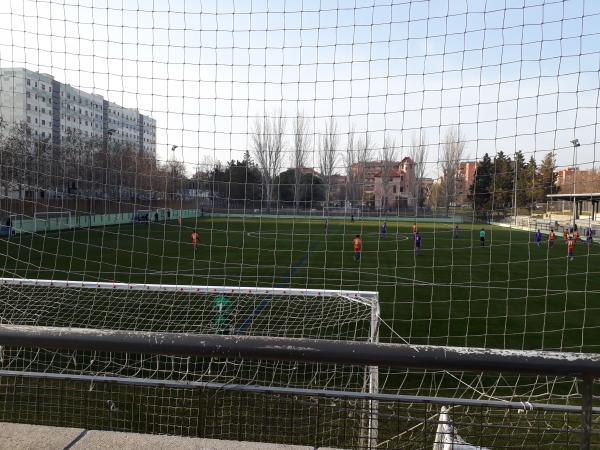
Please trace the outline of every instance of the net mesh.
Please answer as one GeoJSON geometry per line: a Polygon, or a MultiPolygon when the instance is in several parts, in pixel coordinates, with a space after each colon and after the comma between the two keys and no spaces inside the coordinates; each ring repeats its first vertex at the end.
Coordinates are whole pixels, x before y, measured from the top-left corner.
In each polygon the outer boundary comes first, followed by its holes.
{"type": "MultiPolygon", "coordinates": [[[[305,296],[301,290],[271,293],[267,290],[242,292],[233,287],[225,291],[213,288],[95,283],[84,284],[54,280],[1,280],[3,309],[0,323],[15,325],[106,330],[123,330],[178,333],[264,336],[361,341],[372,341],[378,327],[372,330],[374,298],[329,294],[305,296]]],[[[351,391],[368,390],[370,373],[359,367],[344,369],[333,364],[307,364],[294,362],[242,361],[195,357],[180,357],[143,354],[66,351],[4,347],[2,351],[2,366],[3,370],[39,373],[70,374],[89,376],[131,377],[153,380],[248,384],[310,388],[336,387],[351,391]]]]}
{"type": "MultiPolygon", "coordinates": [[[[381,303],[381,342],[493,348],[599,352],[600,330],[597,232],[600,178],[597,164],[600,6],[593,0],[477,1],[422,0],[273,2],[268,0],[211,2],[63,1],[9,0],[0,7],[0,177],[0,277],[189,286],[206,285],[378,291],[381,303]]],[[[0,318],[5,323],[202,332],[265,332],[283,335],[365,340],[368,308],[340,297],[320,304],[298,295],[279,299],[283,309],[260,308],[261,296],[232,295],[236,307],[231,318],[215,324],[213,296],[158,292],[97,291],[79,288],[2,286],[0,318]],[[245,324],[253,307],[259,313],[245,324]]],[[[390,369],[380,374],[384,392],[494,400],[581,402],[579,385],[573,378],[390,369]]],[[[76,369],[61,352],[7,351],[2,364],[49,373],[76,369]]],[[[126,355],[105,355],[75,364],[86,373],[136,373],[150,377],[153,360],[127,360],[126,355]]],[[[292,366],[259,366],[256,379],[240,365],[228,360],[217,371],[264,384],[296,385],[292,366]],[[268,378],[271,370],[280,377],[276,384],[268,378]]],[[[359,369],[319,366],[310,385],[360,389],[364,379],[359,369]]],[[[161,378],[186,377],[188,360],[163,360],[155,367],[161,378]]],[[[217,370],[198,361],[197,375],[208,380],[217,370]]],[[[518,420],[507,414],[506,426],[518,420]]]]}

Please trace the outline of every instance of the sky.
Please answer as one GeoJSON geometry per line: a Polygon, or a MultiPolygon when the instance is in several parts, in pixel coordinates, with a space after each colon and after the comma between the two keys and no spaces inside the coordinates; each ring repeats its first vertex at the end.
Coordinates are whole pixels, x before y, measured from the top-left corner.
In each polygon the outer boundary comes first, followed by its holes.
{"type": "Polygon", "coordinates": [[[241,159],[245,150],[251,150],[251,136],[256,118],[281,112],[288,118],[288,151],[291,146],[292,120],[299,111],[309,120],[312,146],[310,165],[318,166],[317,145],[326,123],[333,116],[338,126],[340,152],[344,148],[348,130],[371,133],[377,154],[386,133],[396,141],[400,157],[406,155],[415,136],[423,134],[428,142],[427,175],[434,177],[440,172],[440,145],[448,128],[458,126],[466,142],[464,159],[479,159],[486,153],[503,152],[512,156],[518,149],[540,161],[549,150],[554,152],[560,167],[573,164],[571,140],[578,137],[577,164],[599,168],[600,0],[411,0],[200,1],[196,0],[5,0],[0,3],[0,67],[25,67],[54,75],[56,79],[152,116],[157,119],[157,155],[161,161],[174,157],[186,164],[190,173],[207,161],[241,159]],[[177,144],[174,154],[168,149],[177,144]]]}

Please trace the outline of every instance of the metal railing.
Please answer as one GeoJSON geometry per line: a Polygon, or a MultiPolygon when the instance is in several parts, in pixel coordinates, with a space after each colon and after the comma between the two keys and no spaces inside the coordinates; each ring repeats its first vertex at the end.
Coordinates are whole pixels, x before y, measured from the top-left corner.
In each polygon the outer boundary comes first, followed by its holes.
{"type": "Polygon", "coordinates": [[[433,446],[448,443],[468,442],[478,448],[533,448],[544,447],[588,449],[600,444],[600,435],[594,426],[594,419],[600,417],[600,409],[593,407],[595,378],[600,377],[600,355],[556,352],[520,351],[302,339],[56,328],[50,327],[0,325],[0,344],[3,348],[67,350],[95,354],[104,352],[206,358],[211,361],[228,360],[284,361],[337,364],[341,366],[393,368],[403,370],[432,370],[483,373],[499,372],[579,379],[580,394],[575,401],[536,402],[465,398],[460,396],[424,395],[393,393],[348,392],[342,389],[308,389],[229,382],[198,382],[193,379],[151,379],[107,374],[79,375],[71,373],[29,372],[26,367],[5,368],[0,371],[0,420],[105,429],[295,444],[347,448],[453,448],[433,446]],[[378,427],[372,435],[378,439],[365,439],[365,426],[378,427]]]}

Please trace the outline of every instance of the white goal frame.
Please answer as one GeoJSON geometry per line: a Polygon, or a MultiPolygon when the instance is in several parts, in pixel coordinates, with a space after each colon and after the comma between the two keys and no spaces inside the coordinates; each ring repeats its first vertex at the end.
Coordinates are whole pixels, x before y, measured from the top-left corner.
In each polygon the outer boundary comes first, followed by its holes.
{"type": "MultiPolygon", "coordinates": [[[[192,294],[240,294],[264,296],[302,296],[306,297],[337,298],[342,297],[351,302],[355,302],[370,308],[369,342],[379,342],[380,310],[378,292],[374,291],[333,290],[327,289],[309,289],[264,287],[237,287],[198,285],[155,284],[112,282],[35,279],[0,277],[0,286],[48,287],[81,289],[159,292],[172,292],[192,294]]],[[[366,431],[363,439],[368,439],[369,447],[374,447],[377,441],[378,427],[378,400],[370,400],[364,405],[367,410],[367,415],[365,422],[366,431]]],[[[379,371],[377,366],[365,367],[365,380],[364,391],[376,395],[379,391],[379,371]]]]}
{"type": "MultiPolygon", "coordinates": [[[[72,220],[72,216],[70,211],[48,211],[46,212],[35,212],[32,217],[34,224],[34,231],[36,232],[40,231],[38,226],[38,222],[42,222],[46,223],[53,219],[66,218],[67,229],[73,226],[72,220]]],[[[45,231],[45,227],[43,227],[43,231],[45,231]]]]}
{"type": "Polygon", "coordinates": [[[132,214],[132,222],[135,223],[150,223],[154,220],[152,220],[153,210],[151,209],[136,209],[132,214]],[[148,213],[148,217],[147,221],[143,221],[139,219],[140,212],[141,213],[148,213]]]}

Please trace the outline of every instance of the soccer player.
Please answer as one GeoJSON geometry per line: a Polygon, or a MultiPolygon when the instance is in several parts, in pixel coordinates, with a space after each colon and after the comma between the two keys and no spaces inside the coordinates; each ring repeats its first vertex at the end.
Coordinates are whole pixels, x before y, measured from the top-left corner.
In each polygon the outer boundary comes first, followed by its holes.
{"type": "Polygon", "coordinates": [[[223,295],[219,295],[214,298],[214,305],[213,307],[215,314],[214,326],[217,334],[229,334],[230,328],[231,314],[232,304],[229,298],[223,295]]]}
{"type": "Polygon", "coordinates": [[[555,240],[556,238],[555,233],[553,228],[550,229],[549,238],[549,246],[551,249],[554,245],[555,240]]]}
{"type": "Polygon", "coordinates": [[[412,228],[412,232],[414,236],[417,232],[417,227],[416,223],[413,223],[412,228]]]}
{"type": "Polygon", "coordinates": [[[542,235],[540,229],[538,229],[535,234],[535,238],[536,244],[538,247],[541,247],[542,235]]]}
{"type": "Polygon", "coordinates": [[[353,238],[354,256],[356,262],[360,261],[361,255],[362,240],[361,239],[359,234],[356,234],[354,240],[353,238]]]}
{"type": "Polygon", "coordinates": [[[420,252],[421,244],[421,236],[419,232],[417,231],[415,234],[414,238],[415,242],[415,250],[416,256],[419,256],[420,252]]]}
{"type": "Polygon", "coordinates": [[[480,246],[485,246],[485,242],[486,234],[485,230],[482,228],[479,233],[480,241],[480,246]]]}
{"type": "Polygon", "coordinates": [[[384,239],[387,234],[387,224],[385,221],[381,227],[380,234],[381,232],[381,237],[384,239]]]}
{"type": "Polygon", "coordinates": [[[573,239],[569,239],[567,244],[568,248],[568,257],[570,261],[573,261],[574,259],[574,241],[573,239]]]}
{"type": "Polygon", "coordinates": [[[565,227],[563,230],[563,240],[566,245],[568,242],[569,232],[568,234],[568,229],[565,227]]]}
{"type": "Polygon", "coordinates": [[[588,245],[594,244],[593,243],[593,231],[591,227],[588,227],[586,233],[586,241],[588,245]]]}
{"type": "Polygon", "coordinates": [[[459,228],[458,224],[455,224],[453,231],[453,236],[454,238],[458,238],[459,234],[459,228]]]}
{"type": "Polygon", "coordinates": [[[578,230],[577,229],[576,227],[573,234],[573,236],[575,243],[580,239],[580,235],[578,230]]]}
{"type": "Polygon", "coordinates": [[[194,230],[191,235],[193,250],[194,248],[194,253],[197,249],[198,241],[199,241],[199,237],[200,237],[196,230],[194,230]]]}

